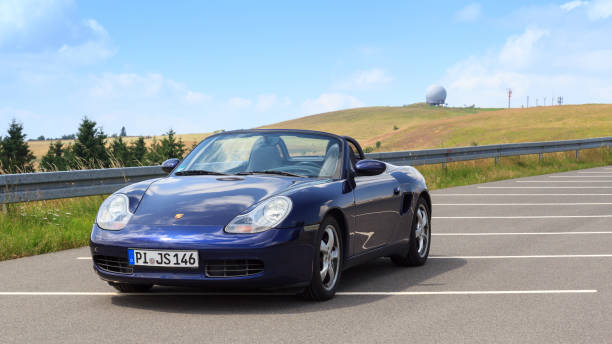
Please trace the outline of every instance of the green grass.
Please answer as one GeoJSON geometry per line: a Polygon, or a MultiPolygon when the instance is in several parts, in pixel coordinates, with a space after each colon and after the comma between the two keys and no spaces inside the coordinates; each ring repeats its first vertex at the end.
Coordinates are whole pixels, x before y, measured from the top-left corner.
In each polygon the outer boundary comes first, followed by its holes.
{"type": "Polygon", "coordinates": [[[521,156],[501,158],[497,165],[494,159],[488,159],[451,163],[447,164],[446,169],[441,165],[433,165],[417,166],[418,170],[424,175],[431,190],[450,187],[483,183],[501,180],[553,173],[604,166],[612,165],[612,151],[608,147],[580,151],[578,160],[576,160],[574,151],[569,152],[544,154],[541,162],[538,155],[521,156]]]}
{"type": "MultiPolygon", "coordinates": [[[[0,214],[0,260],[4,260],[84,246],[88,244],[91,228],[98,208],[105,196],[86,197],[15,204],[8,205],[6,214],[0,214]]],[[[612,150],[605,148],[580,151],[580,160],[575,160],[574,152],[545,154],[541,162],[537,156],[526,156],[502,158],[497,165],[493,159],[451,163],[444,168],[440,165],[417,166],[418,170],[424,175],[431,190],[449,187],[482,183],[499,180],[603,166],[612,165],[612,150]]]]}
{"type": "Polygon", "coordinates": [[[6,205],[6,213],[0,212],[0,260],[4,260],[73,248],[87,245],[92,226],[99,206],[105,198],[104,196],[87,197],[35,202],[12,204],[6,205]]]}

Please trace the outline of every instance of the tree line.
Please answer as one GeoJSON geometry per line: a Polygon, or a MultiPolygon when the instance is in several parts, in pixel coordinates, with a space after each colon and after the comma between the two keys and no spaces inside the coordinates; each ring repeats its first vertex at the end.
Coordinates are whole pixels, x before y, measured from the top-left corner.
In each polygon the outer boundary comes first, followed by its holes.
{"type": "MultiPolygon", "coordinates": [[[[145,138],[141,136],[128,144],[124,139],[126,132],[122,127],[121,135],[110,138],[104,132],[95,122],[85,117],[81,122],[72,144],[65,144],[60,141],[51,142],[48,150],[37,166],[40,171],[60,171],[65,170],[133,166],[157,165],[170,158],[177,158],[182,159],[187,151],[182,139],[176,137],[176,134],[171,128],[160,141],[155,138],[149,148],[145,143],[145,138]]],[[[23,132],[23,125],[14,119],[10,124],[5,137],[0,136],[0,172],[9,173],[18,173],[33,172],[35,168],[35,158],[26,141],[26,136],[23,132]]]]}

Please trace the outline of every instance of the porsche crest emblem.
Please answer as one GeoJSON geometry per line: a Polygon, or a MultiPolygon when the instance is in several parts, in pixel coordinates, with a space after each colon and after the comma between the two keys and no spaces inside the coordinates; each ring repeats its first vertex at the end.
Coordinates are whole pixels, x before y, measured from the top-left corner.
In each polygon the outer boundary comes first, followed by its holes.
{"type": "Polygon", "coordinates": [[[176,214],[174,218],[178,220],[179,219],[180,219],[185,215],[183,214],[176,214]]]}

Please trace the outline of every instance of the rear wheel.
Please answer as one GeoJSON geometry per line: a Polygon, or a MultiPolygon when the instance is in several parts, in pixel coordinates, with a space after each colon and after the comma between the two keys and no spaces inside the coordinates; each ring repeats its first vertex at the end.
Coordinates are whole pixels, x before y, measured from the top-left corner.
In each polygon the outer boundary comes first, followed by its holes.
{"type": "Polygon", "coordinates": [[[109,285],[113,286],[116,289],[120,292],[125,293],[131,293],[146,292],[150,290],[153,286],[152,284],[141,284],[123,283],[119,283],[109,282],[109,285]]]}
{"type": "Polygon", "coordinates": [[[427,203],[424,198],[420,198],[417,205],[410,234],[408,250],[403,254],[391,256],[392,261],[396,264],[402,266],[419,266],[425,264],[429,253],[431,238],[431,226],[430,221],[431,219],[429,209],[427,203]]]}
{"type": "Polygon", "coordinates": [[[343,247],[342,238],[339,234],[339,226],[336,220],[332,217],[327,217],[320,225],[317,235],[317,240],[318,246],[313,261],[313,274],[310,286],[305,289],[303,294],[307,299],[319,301],[323,301],[333,298],[342,273],[342,251],[343,247]]]}

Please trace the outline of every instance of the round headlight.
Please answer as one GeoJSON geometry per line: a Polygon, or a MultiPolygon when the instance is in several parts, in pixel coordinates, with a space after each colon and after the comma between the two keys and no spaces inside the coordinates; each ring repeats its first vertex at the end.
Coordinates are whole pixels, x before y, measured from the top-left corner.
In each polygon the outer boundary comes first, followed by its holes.
{"type": "Polygon", "coordinates": [[[125,227],[132,216],[132,214],[129,210],[129,200],[127,196],[123,194],[115,194],[108,197],[101,205],[96,220],[96,222],[100,228],[108,230],[119,230],[125,227]]]}
{"type": "Polygon", "coordinates": [[[269,199],[256,206],[253,210],[246,214],[240,215],[235,218],[225,227],[225,231],[229,233],[255,233],[264,231],[273,228],[282,222],[288,215],[292,208],[292,202],[288,197],[282,196],[277,196],[269,199]]]}

